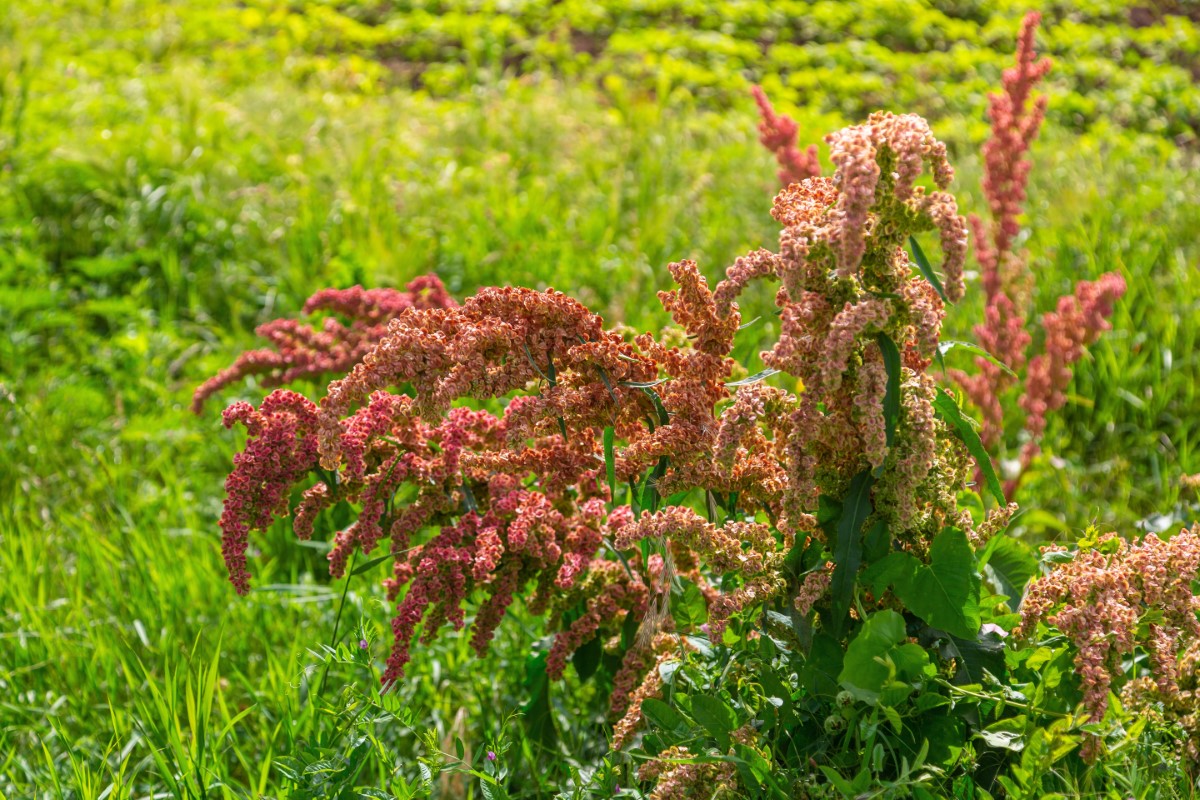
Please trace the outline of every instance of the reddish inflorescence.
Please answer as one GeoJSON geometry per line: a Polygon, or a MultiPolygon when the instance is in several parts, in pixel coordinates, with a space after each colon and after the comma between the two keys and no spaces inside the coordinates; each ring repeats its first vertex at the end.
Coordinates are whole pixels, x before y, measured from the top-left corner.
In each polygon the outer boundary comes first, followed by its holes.
{"type": "MultiPolygon", "coordinates": [[[[1017,405],[1025,414],[1023,428],[1029,438],[1021,453],[1021,472],[1028,468],[1038,451],[1047,416],[1065,403],[1064,391],[1072,378],[1072,366],[1082,355],[1083,349],[1105,331],[1115,303],[1125,292],[1125,282],[1118,273],[1107,273],[1095,282],[1080,282],[1073,293],[1059,299],[1056,310],[1042,315],[1041,326],[1045,340],[1042,352],[1030,358],[1029,349],[1035,337],[1028,323],[1028,309],[1033,300],[1034,279],[1025,253],[1015,250],[1031,165],[1027,155],[1044,119],[1046,96],[1032,97],[1032,91],[1052,67],[1049,59],[1036,57],[1034,38],[1041,16],[1033,11],[1023,21],[1017,44],[1016,65],[1003,73],[1003,92],[990,97],[991,138],[985,143],[983,190],[992,216],[988,224],[972,214],[970,221],[975,233],[975,255],[981,271],[985,297],[984,320],[974,328],[979,344],[1002,363],[977,357],[975,374],[955,370],[950,373],[981,412],[983,421],[982,439],[993,450],[1004,442],[1006,411],[1013,411],[1003,398],[1024,379],[1017,405]]],[[[1021,478],[1018,474],[1005,489],[1012,496],[1021,478]]]]}
{"type": "MultiPolygon", "coordinates": [[[[1152,534],[1136,545],[1121,540],[1110,533],[1030,585],[1021,608],[1022,622],[1017,634],[1029,636],[1040,622],[1049,623],[1068,636],[1076,649],[1075,661],[1083,691],[1083,702],[1094,721],[1102,718],[1107,708],[1109,691],[1126,674],[1122,661],[1139,647],[1149,653],[1149,677],[1138,686],[1152,685],[1157,696],[1170,698],[1180,690],[1179,659],[1200,640],[1200,598],[1192,593],[1192,584],[1200,575],[1200,524],[1163,541],[1152,534]]],[[[1050,546],[1047,551],[1064,552],[1062,547],[1050,546]]]]}
{"type": "Polygon", "coordinates": [[[754,86],[751,90],[760,113],[759,134],[762,145],[774,154],[779,166],[778,176],[781,183],[786,185],[821,175],[816,145],[811,145],[803,152],[797,146],[798,124],[789,116],[777,113],[760,86],[754,86]]]}
{"type": "Polygon", "coordinates": [[[322,312],[344,316],[349,323],[343,323],[333,316],[326,317],[319,328],[290,319],[279,319],[257,327],[258,335],[270,341],[275,349],[264,348],[243,353],[232,365],[204,383],[193,393],[192,410],[199,414],[206,400],[230,384],[251,376],[260,376],[264,385],[269,387],[285,385],[304,378],[315,378],[345,373],[375,346],[386,331],[388,322],[410,308],[444,308],[454,304],[438,277],[427,275],[410,282],[404,291],[382,288],[367,290],[359,286],[343,290],[327,289],[317,292],[304,305],[304,314],[322,312]]]}

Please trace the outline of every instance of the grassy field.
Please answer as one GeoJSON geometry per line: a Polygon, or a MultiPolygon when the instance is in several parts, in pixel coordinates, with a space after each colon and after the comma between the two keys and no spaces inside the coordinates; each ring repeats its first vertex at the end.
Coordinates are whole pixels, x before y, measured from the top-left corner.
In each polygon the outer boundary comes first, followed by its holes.
{"type": "MultiPolygon", "coordinates": [[[[256,557],[256,592],[239,600],[225,578],[216,521],[236,436],[220,427],[217,402],[198,418],[186,411],[193,387],[253,343],[256,323],[297,312],[308,294],[326,286],[390,285],[435,271],[459,298],[486,284],[516,284],[568,290],[612,321],[652,329],[665,319],[652,294],[670,284],[667,262],[694,257],[712,280],[740,253],[773,241],[774,166],[757,144],[749,82],[763,79],[801,123],[806,143],[876,107],[930,114],[952,148],[962,205],[977,210],[984,95],[1010,54],[1017,7],[1007,2],[951,17],[954,3],[887,2],[846,21],[837,3],[734,3],[710,19],[704,3],[515,4],[275,3],[19,2],[0,9],[0,797],[323,797],[322,783],[358,769],[361,785],[417,786],[439,750],[470,761],[493,749],[517,797],[568,791],[608,750],[603,717],[586,693],[555,687],[549,715],[559,735],[557,750],[540,750],[517,715],[530,697],[525,658],[541,633],[536,618],[509,619],[485,664],[455,635],[416,650],[409,681],[384,699],[377,696],[378,663],[389,644],[380,568],[351,580],[339,624],[343,584],[330,584],[320,548],[299,546],[280,524],[256,557]]],[[[1051,124],[1035,147],[1028,246],[1044,310],[1075,281],[1118,269],[1130,285],[1107,334],[1078,367],[1070,403],[1049,427],[1046,450],[1023,489],[1016,532],[1033,540],[1069,538],[1093,522],[1126,534],[1170,528],[1200,515],[1178,478],[1200,471],[1200,267],[1200,179],[1193,150],[1200,98],[1192,79],[1200,53],[1200,28],[1164,4],[1143,20],[1119,2],[1052,5],[1046,39],[1063,66],[1053,82],[1051,124]]],[[[982,304],[972,287],[947,319],[954,338],[966,338],[982,304]]],[[[478,779],[446,772],[433,783],[438,797],[483,797],[478,779]]],[[[766,291],[748,297],[751,316],[770,307],[766,291]]],[[[248,384],[226,398],[261,396],[248,384]]]]}

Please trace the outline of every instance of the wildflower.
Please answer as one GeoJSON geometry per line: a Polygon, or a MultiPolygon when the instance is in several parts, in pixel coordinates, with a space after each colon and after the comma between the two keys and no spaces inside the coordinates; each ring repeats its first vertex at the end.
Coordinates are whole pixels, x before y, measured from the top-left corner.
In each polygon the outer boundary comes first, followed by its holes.
{"type": "MultiPolygon", "coordinates": [[[[1034,38],[1041,18],[1039,12],[1029,12],[1023,20],[1017,42],[1016,65],[1003,72],[1003,93],[989,95],[989,117],[992,122],[992,136],[983,147],[985,170],[983,187],[992,215],[990,234],[977,236],[979,262],[984,271],[984,287],[989,298],[999,290],[1002,280],[997,270],[1010,254],[1012,243],[1020,229],[1018,218],[1022,210],[1031,163],[1023,157],[1038,134],[1045,114],[1047,99],[1045,95],[1039,96],[1029,105],[1032,91],[1053,66],[1048,58],[1036,59],[1034,38]]],[[[985,232],[979,218],[972,218],[972,224],[980,234],[985,232]]]]}
{"type": "MultiPolygon", "coordinates": [[[[1200,640],[1200,598],[1192,595],[1191,584],[1200,573],[1200,524],[1165,541],[1149,534],[1139,545],[1126,542],[1110,533],[1102,537],[1093,548],[1076,552],[1072,560],[1056,565],[1050,574],[1032,582],[1025,594],[1017,636],[1029,636],[1040,621],[1053,625],[1070,639],[1076,648],[1075,661],[1084,694],[1083,702],[1093,720],[1099,720],[1107,709],[1110,686],[1123,675],[1122,660],[1140,646],[1150,654],[1149,667],[1157,691],[1169,696],[1177,685],[1178,653],[1200,640]],[[1142,628],[1141,619],[1157,620],[1142,628]]],[[[1045,550],[1063,550],[1055,545],[1045,550]]]]}
{"type": "MultiPolygon", "coordinates": [[[[516,597],[555,632],[546,665],[549,678],[562,677],[573,653],[591,641],[621,660],[610,701],[617,750],[640,729],[642,702],[663,692],[662,670],[690,646],[667,609],[665,589],[677,572],[696,585],[708,610],[705,632],[718,640],[732,615],[786,598],[806,615],[828,590],[833,567],[827,562],[800,581],[782,569],[786,554],[798,544],[829,545],[814,516],[819,494],[842,499],[856,474],[873,471],[872,506],[898,546],[922,558],[934,533],[964,515],[955,498],[968,476],[965,450],[932,412],[937,390],[927,370],[936,351],[943,313],[941,300],[909,262],[903,246],[913,231],[941,229],[948,294],[960,291],[965,225],[949,195],[915,185],[922,169],[942,188],[952,175],[943,148],[920,118],[881,114],[831,137],[837,170],[832,178],[808,177],[779,193],[771,213],[783,225],[777,253],[761,249],[737,261],[713,289],[693,261],[668,266],[677,287],[658,296],[675,325],[658,335],[607,330],[599,317],[561,292],[487,287],[460,305],[436,304],[434,292],[402,310],[361,292],[320,296],[325,307],[385,329],[316,405],[293,393],[275,392],[258,408],[235,403],[226,420],[245,422],[250,440],[235,462],[223,524],[231,580],[245,590],[247,536],[286,512],[293,487],[302,491],[295,522],[296,535],[310,538],[323,511],[345,500],[361,509],[351,525],[333,535],[329,572],[344,576],[352,554],[386,546],[394,563],[384,585],[395,610],[383,684],[390,687],[402,678],[415,642],[429,643],[444,627],[465,628],[467,598],[477,599],[469,644],[482,656],[516,597]],[[767,366],[788,372],[795,393],[761,382],[730,389],[733,341],[741,319],[735,300],[750,280],[779,280],[780,338],[762,357],[767,366]],[[708,516],[661,498],[695,489],[708,498],[708,516]],[[662,545],[648,558],[637,545],[647,538],[662,545]],[[650,633],[627,639],[628,620],[650,633]],[[899,403],[885,412],[884,401],[895,388],[899,403]],[[485,411],[460,400],[486,401],[485,411]],[[634,502],[620,503],[625,484],[634,502]]],[[[724,767],[673,763],[647,767],[658,797],[726,785],[724,767]]]]}
{"type": "Polygon", "coordinates": [[[1082,356],[1084,347],[1095,342],[1104,331],[1112,329],[1107,319],[1112,313],[1115,302],[1126,290],[1125,280],[1117,273],[1107,273],[1095,282],[1079,282],[1074,294],[1060,298],[1056,310],[1043,315],[1042,326],[1046,336],[1045,351],[1032,359],[1029,364],[1025,395],[1021,398],[1020,405],[1029,415],[1026,426],[1032,437],[1040,437],[1045,428],[1046,414],[1062,407],[1066,400],[1064,391],[1071,378],[1070,366],[1082,356]]]}
{"type": "Polygon", "coordinates": [[[344,290],[327,289],[316,293],[304,304],[303,312],[308,315],[323,310],[348,318],[349,325],[329,316],[319,329],[288,319],[275,320],[258,327],[255,332],[276,347],[245,352],[229,367],[207,381],[194,392],[192,411],[199,414],[206,400],[230,384],[249,376],[258,375],[267,387],[281,386],[306,378],[346,372],[375,346],[386,332],[387,322],[411,308],[425,309],[451,307],[454,303],[437,276],[427,275],[410,282],[404,291],[382,288],[366,290],[359,286],[344,290]]]}
{"type": "Polygon", "coordinates": [[[803,152],[796,147],[798,124],[788,116],[776,113],[761,87],[755,85],[751,90],[762,117],[758,127],[761,142],[765,148],[773,153],[780,167],[778,175],[780,181],[784,186],[820,175],[820,169],[816,145],[811,145],[803,152]]]}
{"type": "Polygon", "coordinates": [[[495,752],[491,750],[487,750],[486,757],[488,761],[493,762],[495,761],[497,757],[495,752]]]}
{"type": "Polygon", "coordinates": [[[225,411],[223,419],[227,429],[240,422],[251,433],[246,449],[234,457],[234,468],[226,480],[226,503],[219,523],[222,531],[222,551],[231,580],[240,595],[248,592],[250,576],[245,565],[249,531],[266,528],[275,517],[286,513],[289,492],[293,484],[315,465],[316,448],[315,427],[317,409],[309,400],[293,392],[280,389],[267,397],[256,411],[249,403],[235,403],[225,411]]]}
{"type": "Polygon", "coordinates": [[[648,797],[652,800],[685,800],[698,797],[717,797],[732,793],[737,783],[735,764],[724,761],[697,762],[689,749],[684,746],[673,746],[666,749],[655,758],[642,765],[638,772],[638,778],[643,781],[655,781],[655,785],[648,797]]]}
{"type": "Polygon", "coordinates": [[[805,576],[798,592],[793,601],[793,605],[798,614],[802,616],[807,615],[812,609],[815,603],[819,601],[828,589],[831,581],[834,566],[833,562],[827,561],[819,568],[805,576]]]}
{"type": "MultiPolygon", "coordinates": [[[[1003,73],[1003,91],[988,98],[993,133],[983,147],[984,167],[983,190],[992,216],[987,224],[974,215],[969,220],[975,232],[975,256],[980,266],[986,301],[983,321],[974,328],[978,343],[1001,363],[978,357],[974,376],[955,369],[950,374],[982,414],[982,441],[990,448],[997,448],[1003,441],[1005,414],[1004,397],[1024,378],[1023,393],[1017,402],[1026,415],[1023,426],[1033,439],[1022,450],[1020,462],[1022,474],[1036,456],[1048,414],[1062,407],[1072,374],[1071,366],[1109,325],[1113,305],[1125,292],[1125,282],[1117,273],[1107,273],[1094,283],[1080,282],[1072,293],[1059,299],[1056,310],[1043,315],[1041,323],[1045,341],[1043,352],[1030,357],[1028,350],[1034,338],[1024,309],[1030,304],[1034,279],[1025,254],[1015,251],[1031,164],[1026,156],[1043,123],[1047,96],[1032,97],[1032,92],[1052,67],[1049,59],[1036,57],[1034,39],[1041,15],[1031,11],[1023,20],[1017,44],[1016,65],[1003,73]]],[[[1020,475],[1005,487],[1009,497],[1016,490],[1020,475]]]]}

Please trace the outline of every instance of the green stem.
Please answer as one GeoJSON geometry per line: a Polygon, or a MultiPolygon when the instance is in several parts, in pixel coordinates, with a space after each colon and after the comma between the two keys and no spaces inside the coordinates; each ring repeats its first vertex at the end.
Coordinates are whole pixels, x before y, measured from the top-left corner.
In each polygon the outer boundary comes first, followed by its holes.
{"type": "Polygon", "coordinates": [[[1025,711],[1060,719],[1071,719],[1072,715],[1051,711],[1004,698],[998,698],[993,696],[972,692],[943,680],[937,680],[938,684],[953,691],[976,699],[993,701],[1025,711]]]}
{"type": "MultiPolygon", "coordinates": [[[[353,575],[354,564],[357,556],[357,549],[352,554],[347,570],[347,574],[334,625],[330,640],[329,646],[332,650],[336,646],[340,624],[349,588],[353,575]]],[[[323,694],[332,660],[328,654],[317,692],[318,697],[323,694]]]]}

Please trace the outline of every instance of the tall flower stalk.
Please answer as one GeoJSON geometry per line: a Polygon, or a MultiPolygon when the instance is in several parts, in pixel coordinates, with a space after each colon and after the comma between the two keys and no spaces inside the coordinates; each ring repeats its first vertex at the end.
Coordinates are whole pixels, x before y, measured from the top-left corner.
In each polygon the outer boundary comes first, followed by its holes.
{"type": "MultiPolygon", "coordinates": [[[[1047,97],[1033,92],[1051,68],[1051,60],[1037,57],[1034,39],[1041,15],[1033,11],[1024,18],[1017,41],[1016,64],[1002,74],[1003,91],[989,96],[990,137],[983,147],[984,176],[981,184],[991,217],[986,221],[973,213],[969,218],[974,237],[974,255],[980,270],[985,298],[984,319],[973,328],[978,344],[995,358],[976,357],[974,374],[952,369],[948,373],[982,414],[982,442],[997,457],[1007,452],[1009,442],[1021,443],[1018,467],[1005,485],[1005,495],[1011,500],[1024,474],[1040,451],[1048,416],[1065,405],[1074,365],[1085,351],[1108,328],[1114,304],[1126,291],[1125,281],[1117,272],[1106,273],[1095,281],[1079,281],[1072,292],[1058,299],[1053,310],[1040,315],[1040,325],[1031,320],[1037,285],[1026,252],[1017,248],[1029,177],[1033,165],[1027,156],[1044,120],[1047,97]],[[1041,351],[1033,351],[1033,342],[1041,339],[1041,351]]],[[[779,177],[784,186],[821,173],[814,147],[803,153],[794,144],[798,127],[794,120],[775,111],[759,86],[752,90],[760,111],[760,142],[775,155],[780,166],[779,177]]]]}
{"type": "Polygon", "coordinates": [[[983,147],[984,165],[983,191],[992,217],[986,223],[974,214],[970,217],[985,296],[984,320],[974,328],[978,343],[1001,362],[976,357],[976,374],[955,370],[950,373],[981,412],[984,443],[998,452],[1009,439],[1024,438],[1017,471],[1005,486],[1009,497],[1016,491],[1022,476],[1039,453],[1048,415],[1064,406],[1073,368],[1085,349],[1107,331],[1114,304],[1126,291],[1125,281],[1117,272],[1106,273],[1094,282],[1080,281],[1071,293],[1058,299],[1054,310],[1040,316],[1041,352],[1030,352],[1039,330],[1028,320],[1036,282],[1025,251],[1017,249],[1029,175],[1033,165],[1026,155],[1043,122],[1047,101],[1046,95],[1033,96],[1033,91],[1052,67],[1049,58],[1037,58],[1034,39],[1041,15],[1033,11],[1024,18],[1017,42],[1016,65],[1003,73],[1003,92],[988,97],[992,134],[983,147]],[[1011,395],[1019,386],[1021,390],[1014,409],[1011,395]]]}

